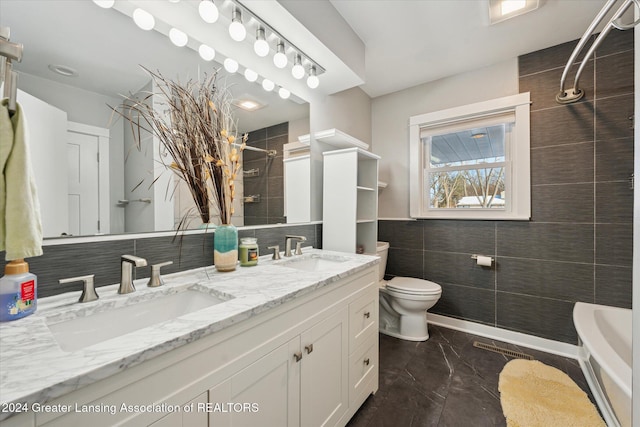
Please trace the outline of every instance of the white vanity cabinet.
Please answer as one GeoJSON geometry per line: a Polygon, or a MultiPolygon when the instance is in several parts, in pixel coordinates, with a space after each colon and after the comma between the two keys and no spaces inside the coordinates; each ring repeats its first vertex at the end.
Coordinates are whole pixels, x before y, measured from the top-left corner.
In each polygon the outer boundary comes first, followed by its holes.
{"type": "Polygon", "coordinates": [[[370,394],[378,389],[378,350],[377,315],[378,297],[376,264],[356,273],[257,314],[230,326],[49,402],[50,405],[99,405],[103,408],[116,407],[115,413],[87,413],[79,412],[35,414],[35,425],[42,426],[174,426],[194,427],[207,426],[303,426],[344,426],[370,394]],[[170,405],[178,410],[121,411],[121,405],[170,405]]]}
{"type": "Polygon", "coordinates": [[[348,408],[348,312],[346,307],[325,319],[210,390],[210,399],[214,402],[251,402],[258,405],[258,411],[215,413],[211,414],[211,425],[216,426],[246,426],[259,425],[280,427],[335,425],[348,408]]]}

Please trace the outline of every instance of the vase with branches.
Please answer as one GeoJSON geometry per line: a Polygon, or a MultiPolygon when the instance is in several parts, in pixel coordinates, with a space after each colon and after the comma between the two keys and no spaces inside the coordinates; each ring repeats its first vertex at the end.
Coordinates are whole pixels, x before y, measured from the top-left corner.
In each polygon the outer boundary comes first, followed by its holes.
{"type": "MultiPolygon", "coordinates": [[[[217,270],[224,271],[234,270],[237,262],[237,231],[231,223],[231,218],[234,212],[233,204],[236,190],[235,181],[241,172],[241,154],[246,146],[247,134],[237,138],[237,123],[232,114],[232,97],[229,89],[218,84],[216,71],[199,81],[189,80],[185,85],[167,78],[143,67],[153,80],[153,90],[136,97],[128,96],[121,107],[113,109],[130,123],[137,149],[141,149],[143,131],[149,132],[159,140],[163,153],[160,158],[166,169],[172,171],[184,184],[193,199],[194,207],[204,225],[216,222],[214,234],[214,263],[217,270]],[[214,215],[218,217],[218,221],[213,220],[214,215]]],[[[177,229],[181,230],[188,226],[189,211],[180,220],[177,229]]]]}

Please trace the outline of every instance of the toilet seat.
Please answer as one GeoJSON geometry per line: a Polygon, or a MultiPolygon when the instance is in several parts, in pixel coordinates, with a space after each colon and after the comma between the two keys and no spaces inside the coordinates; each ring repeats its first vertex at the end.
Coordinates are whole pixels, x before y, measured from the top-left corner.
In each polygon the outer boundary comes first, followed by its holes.
{"type": "Polygon", "coordinates": [[[387,282],[386,285],[387,289],[395,293],[407,295],[425,296],[428,295],[440,295],[442,291],[441,286],[433,282],[421,279],[406,277],[395,277],[387,282]]]}

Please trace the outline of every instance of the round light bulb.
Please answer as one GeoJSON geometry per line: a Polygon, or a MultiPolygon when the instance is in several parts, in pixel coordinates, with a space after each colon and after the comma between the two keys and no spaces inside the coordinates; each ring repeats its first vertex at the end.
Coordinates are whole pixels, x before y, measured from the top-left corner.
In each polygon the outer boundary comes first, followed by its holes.
{"type": "Polygon", "coordinates": [[[204,44],[201,44],[198,50],[199,54],[203,60],[208,61],[210,61],[214,59],[216,54],[215,50],[209,46],[204,44]]]}
{"type": "Polygon", "coordinates": [[[283,68],[286,67],[288,61],[286,55],[282,52],[278,52],[274,55],[273,59],[274,65],[279,68],[283,68]]]}
{"type": "Polygon", "coordinates": [[[264,90],[269,92],[273,90],[275,86],[274,82],[270,81],[272,80],[264,79],[262,83],[262,86],[264,90]]]}
{"type": "Polygon", "coordinates": [[[172,43],[177,46],[181,47],[185,46],[188,42],[188,35],[183,32],[175,28],[171,28],[170,32],[169,33],[169,37],[172,43]]]}
{"type": "Polygon", "coordinates": [[[277,46],[277,51],[273,58],[274,65],[279,68],[283,68],[286,66],[288,61],[285,52],[284,43],[280,41],[277,46]]]}
{"type": "Polygon", "coordinates": [[[313,89],[317,88],[319,85],[319,80],[318,78],[314,73],[307,78],[307,86],[313,89]]]}
{"type": "Polygon", "coordinates": [[[304,77],[305,73],[304,67],[300,64],[295,64],[292,68],[291,72],[293,77],[297,79],[301,79],[304,77]]]}
{"type": "Polygon", "coordinates": [[[281,87],[278,92],[279,96],[283,99],[287,99],[289,98],[291,94],[289,90],[286,89],[281,87]]]}
{"type": "Polygon", "coordinates": [[[142,9],[138,8],[133,11],[133,19],[137,26],[142,29],[147,31],[152,29],[155,25],[155,20],[153,16],[148,12],[142,9]]]}
{"type": "Polygon", "coordinates": [[[107,9],[113,7],[115,0],[93,0],[94,3],[100,7],[103,8],[107,9]]]}
{"type": "Polygon", "coordinates": [[[202,0],[198,7],[199,13],[201,17],[205,22],[209,23],[213,23],[217,21],[219,17],[219,13],[218,9],[212,0],[202,0]]]}
{"type": "Polygon", "coordinates": [[[239,42],[244,40],[246,36],[246,29],[242,23],[238,20],[235,20],[230,24],[229,29],[229,33],[232,39],[239,42]]]}
{"type": "Polygon", "coordinates": [[[234,60],[231,58],[226,58],[224,61],[224,68],[230,73],[234,73],[238,71],[239,66],[238,62],[234,60]]]}
{"type": "Polygon", "coordinates": [[[251,82],[255,82],[257,80],[258,76],[258,74],[254,71],[250,69],[246,69],[244,73],[244,75],[247,81],[251,82]]]}
{"type": "Polygon", "coordinates": [[[257,39],[254,43],[254,50],[257,55],[261,57],[264,57],[268,55],[270,49],[269,46],[268,42],[264,39],[257,39]]]}

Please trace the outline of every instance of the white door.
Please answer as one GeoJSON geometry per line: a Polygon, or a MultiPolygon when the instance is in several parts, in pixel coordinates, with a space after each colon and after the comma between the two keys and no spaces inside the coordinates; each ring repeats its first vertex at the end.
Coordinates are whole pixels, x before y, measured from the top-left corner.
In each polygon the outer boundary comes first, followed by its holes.
{"type": "Polygon", "coordinates": [[[68,198],[69,220],[69,233],[76,236],[81,235],[92,235],[100,232],[99,177],[99,142],[97,136],[69,131],[67,143],[68,175],[68,198]]]}

